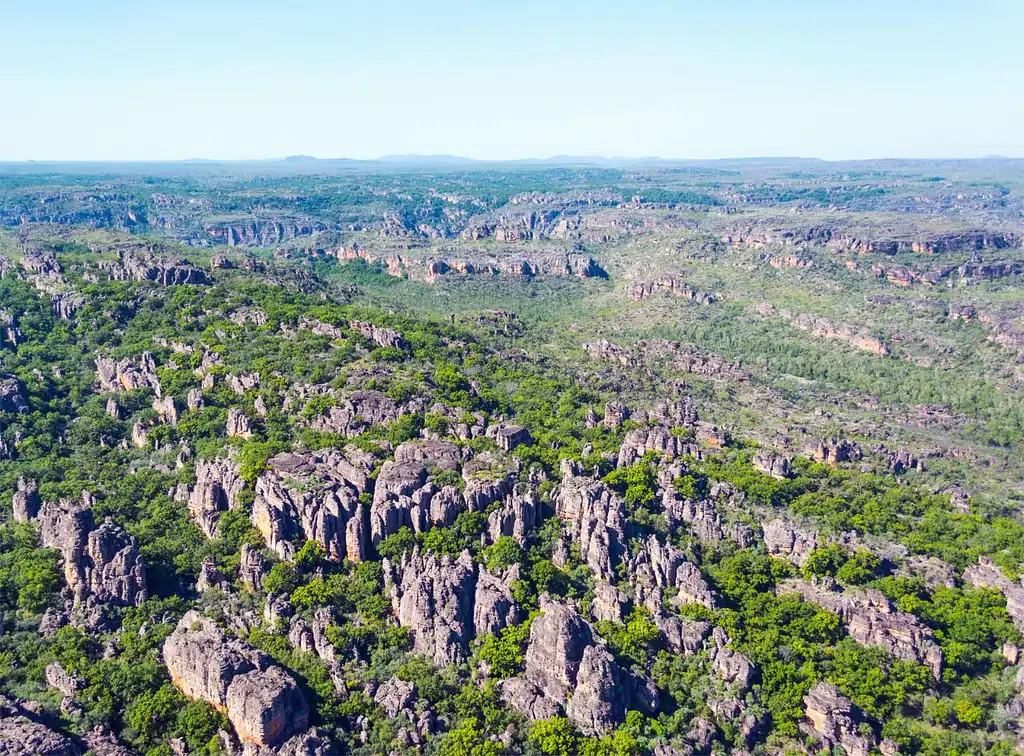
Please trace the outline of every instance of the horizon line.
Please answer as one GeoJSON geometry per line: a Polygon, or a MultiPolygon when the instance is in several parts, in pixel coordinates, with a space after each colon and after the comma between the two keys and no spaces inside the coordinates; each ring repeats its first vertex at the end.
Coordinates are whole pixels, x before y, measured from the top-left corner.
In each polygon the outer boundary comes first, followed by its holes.
{"type": "Polygon", "coordinates": [[[833,158],[793,155],[759,155],[700,158],[651,156],[589,155],[558,154],[546,157],[476,158],[452,154],[434,153],[409,153],[405,154],[387,154],[372,158],[334,157],[323,158],[304,154],[289,155],[280,157],[222,158],[193,157],[187,158],[46,158],[0,159],[1,165],[57,165],[62,164],[85,165],[110,164],[243,164],[262,163],[385,163],[390,164],[415,163],[428,164],[432,163],[493,164],[524,163],[607,162],[624,163],[695,163],[773,161],[793,161],[831,163],[844,163],[894,161],[923,162],[932,161],[956,162],[977,161],[1024,161],[1024,156],[989,154],[978,156],[944,156],[908,157],[896,155],[865,157],[833,158]]]}

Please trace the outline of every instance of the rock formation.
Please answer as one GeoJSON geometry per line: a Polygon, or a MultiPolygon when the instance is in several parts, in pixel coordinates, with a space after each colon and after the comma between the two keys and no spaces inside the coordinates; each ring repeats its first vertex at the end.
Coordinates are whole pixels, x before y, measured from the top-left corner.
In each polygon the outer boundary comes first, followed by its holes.
{"type": "Polygon", "coordinates": [[[940,679],[943,662],[943,654],[930,629],[923,625],[912,615],[897,611],[884,595],[873,589],[851,589],[840,593],[827,585],[796,579],[786,581],[777,587],[778,593],[795,592],[806,600],[838,614],[851,638],[860,643],[884,648],[898,658],[919,663],[929,667],[936,679],[940,679]]]}
{"type": "Polygon", "coordinates": [[[17,483],[17,488],[12,500],[13,518],[15,522],[26,522],[35,519],[38,515],[41,504],[38,492],[38,487],[35,480],[27,480],[21,476],[17,483]]]}
{"type": "Polygon", "coordinates": [[[714,294],[696,289],[684,281],[674,278],[665,278],[650,282],[638,282],[632,285],[629,292],[632,299],[641,301],[659,293],[692,301],[698,304],[709,305],[715,302],[716,298],[714,294]]]}
{"type": "Polygon", "coordinates": [[[468,644],[473,636],[474,610],[475,566],[467,551],[454,560],[447,556],[439,557],[432,554],[421,554],[417,551],[403,556],[399,562],[384,561],[385,580],[395,613],[401,626],[410,628],[414,652],[424,654],[440,666],[463,662],[467,658],[468,644]]]}
{"type": "Polygon", "coordinates": [[[349,323],[351,328],[361,333],[368,339],[379,346],[400,349],[405,349],[409,347],[408,343],[398,331],[373,324],[368,322],[354,320],[349,323]]]}
{"type": "Polygon", "coordinates": [[[656,615],[662,612],[663,596],[666,591],[671,591],[675,594],[672,600],[673,604],[698,603],[712,610],[715,605],[715,597],[695,565],[687,561],[682,551],[670,544],[662,545],[654,535],[650,535],[638,550],[630,556],[627,566],[627,571],[634,589],[637,603],[643,605],[656,615]]]}
{"type": "Polygon", "coordinates": [[[94,529],[91,507],[92,501],[87,493],[78,501],[61,500],[57,502],[45,502],[40,506],[36,520],[43,546],[57,549],[61,552],[66,583],[74,594],[76,605],[90,599],[98,602],[124,606],[138,606],[148,596],[145,569],[135,538],[108,520],[94,529]]]}
{"type": "Polygon", "coordinates": [[[752,463],[753,467],[763,474],[780,480],[790,477],[790,469],[791,461],[788,457],[771,452],[762,450],[755,453],[752,459],[752,463]]]}
{"type": "Polygon", "coordinates": [[[819,537],[817,531],[799,526],[786,517],[779,517],[763,522],[763,535],[766,548],[770,555],[787,559],[798,566],[802,566],[811,551],[818,547],[819,537]]]}
{"type": "Polygon", "coordinates": [[[877,739],[865,737],[861,732],[860,724],[864,721],[862,713],[855,709],[849,699],[841,695],[836,687],[830,683],[820,681],[804,698],[806,722],[800,726],[806,733],[817,740],[827,749],[841,748],[847,756],[869,756],[877,746],[877,739]]]}
{"type": "Polygon", "coordinates": [[[657,692],[650,683],[621,669],[604,646],[596,644],[593,631],[571,606],[543,598],[541,604],[542,613],[531,623],[529,644],[525,656],[524,676],[501,681],[500,692],[505,701],[529,718],[537,719],[555,716],[563,709],[570,720],[585,733],[591,735],[605,734],[623,721],[628,707],[651,711],[657,706],[657,692]]]}
{"type": "Polygon", "coordinates": [[[50,728],[37,721],[31,713],[4,696],[0,696],[0,753],[4,756],[82,756],[84,750],[68,736],[50,728]]]}
{"type": "Polygon", "coordinates": [[[251,423],[249,419],[242,411],[235,407],[231,407],[228,411],[226,426],[226,432],[228,437],[236,437],[248,439],[252,437],[251,423]]]}
{"type": "Polygon", "coordinates": [[[244,487],[238,466],[229,459],[218,458],[213,460],[197,460],[196,465],[196,482],[189,493],[188,506],[190,515],[207,537],[215,537],[219,517],[222,512],[235,509],[239,505],[238,498],[244,487]]]}
{"type": "Polygon", "coordinates": [[[149,352],[144,352],[137,363],[128,357],[117,362],[111,358],[99,357],[95,360],[98,380],[101,391],[108,392],[131,391],[144,388],[151,388],[158,399],[162,396],[160,382],[156,372],[155,362],[149,352]]]}
{"type": "Polygon", "coordinates": [[[610,580],[614,578],[614,569],[624,556],[626,539],[625,534],[626,515],[622,501],[601,482],[590,478],[578,477],[571,464],[563,464],[563,476],[559,487],[553,498],[557,515],[565,522],[569,535],[579,547],[583,560],[601,579],[610,580]]]}
{"type": "Polygon", "coordinates": [[[367,552],[366,515],[359,498],[369,487],[369,474],[373,466],[373,458],[353,447],[346,447],[344,452],[328,449],[300,454],[285,452],[269,460],[269,469],[257,479],[251,517],[253,524],[260,530],[268,547],[284,559],[292,558],[297,547],[308,539],[323,545],[328,559],[337,560],[347,558],[358,561],[365,558],[367,552]]]}
{"type": "Polygon", "coordinates": [[[211,285],[212,280],[207,272],[194,266],[189,260],[172,256],[158,256],[147,250],[131,250],[120,253],[119,261],[102,261],[98,264],[107,274],[111,280],[152,281],[166,286],[175,285],[211,285]]]}
{"type": "Polygon", "coordinates": [[[214,622],[191,610],[183,616],[174,632],[164,641],[163,654],[173,684],[189,698],[203,700],[224,711],[241,741],[259,746],[277,746],[307,729],[309,714],[308,704],[295,682],[281,667],[275,666],[265,654],[240,641],[228,638],[214,622]]]}

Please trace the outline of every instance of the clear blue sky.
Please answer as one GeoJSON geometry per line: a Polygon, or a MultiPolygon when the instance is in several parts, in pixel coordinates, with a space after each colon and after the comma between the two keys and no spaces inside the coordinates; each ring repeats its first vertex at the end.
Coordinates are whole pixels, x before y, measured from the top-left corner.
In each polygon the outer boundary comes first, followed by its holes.
{"type": "Polygon", "coordinates": [[[0,159],[95,159],[268,158],[294,154],[366,158],[395,153],[445,153],[492,159],[580,154],[700,158],[777,155],[831,158],[1024,155],[1024,0],[614,0],[565,1],[343,0],[175,0],[1,0],[0,10],[0,159]]]}

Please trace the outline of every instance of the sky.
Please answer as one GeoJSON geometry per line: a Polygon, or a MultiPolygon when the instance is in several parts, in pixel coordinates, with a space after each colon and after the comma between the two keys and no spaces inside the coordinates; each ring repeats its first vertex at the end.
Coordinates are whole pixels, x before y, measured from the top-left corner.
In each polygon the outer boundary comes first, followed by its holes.
{"type": "Polygon", "coordinates": [[[105,160],[256,159],[303,155],[368,159],[391,154],[451,154],[493,160],[562,155],[691,158],[794,156],[825,158],[1024,156],[1024,0],[587,0],[505,1],[407,0],[201,0],[0,0],[0,160],[105,160]]]}

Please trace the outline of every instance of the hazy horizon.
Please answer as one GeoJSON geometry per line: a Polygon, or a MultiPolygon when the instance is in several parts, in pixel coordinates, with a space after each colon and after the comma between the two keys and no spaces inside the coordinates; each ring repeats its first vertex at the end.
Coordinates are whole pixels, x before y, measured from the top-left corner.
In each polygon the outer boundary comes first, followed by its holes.
{"type": "Polygon", "coordinates": [[[401,163],[405,162],[436,163],[475,163],[480,164],[596,162],[619,163],[694,163],[771,161],[777,162],[864,163],[895,161],[920,162],[993,161],[1023,161],[1024,155],[987,154],[974,156],[952,155],[909,156],[899,155],[883,155],[863,157],[843,157],[825,158],[809,155],[725,155],[701,158],[652,155],[645,156],[585,154],[565,154],[545,156],[527,156],[503,158],[471,157],[456,154],[388,153],[374,157],[360,158],[345,156],[320,156],[300,154],[278,156],[225,158],[201,156],[178,158],[123,158],[75,159],[34,158],[8,159],[0,155],[0,164],[97,164],[224,163],[350,162],[355,163],[401,163]]]}

